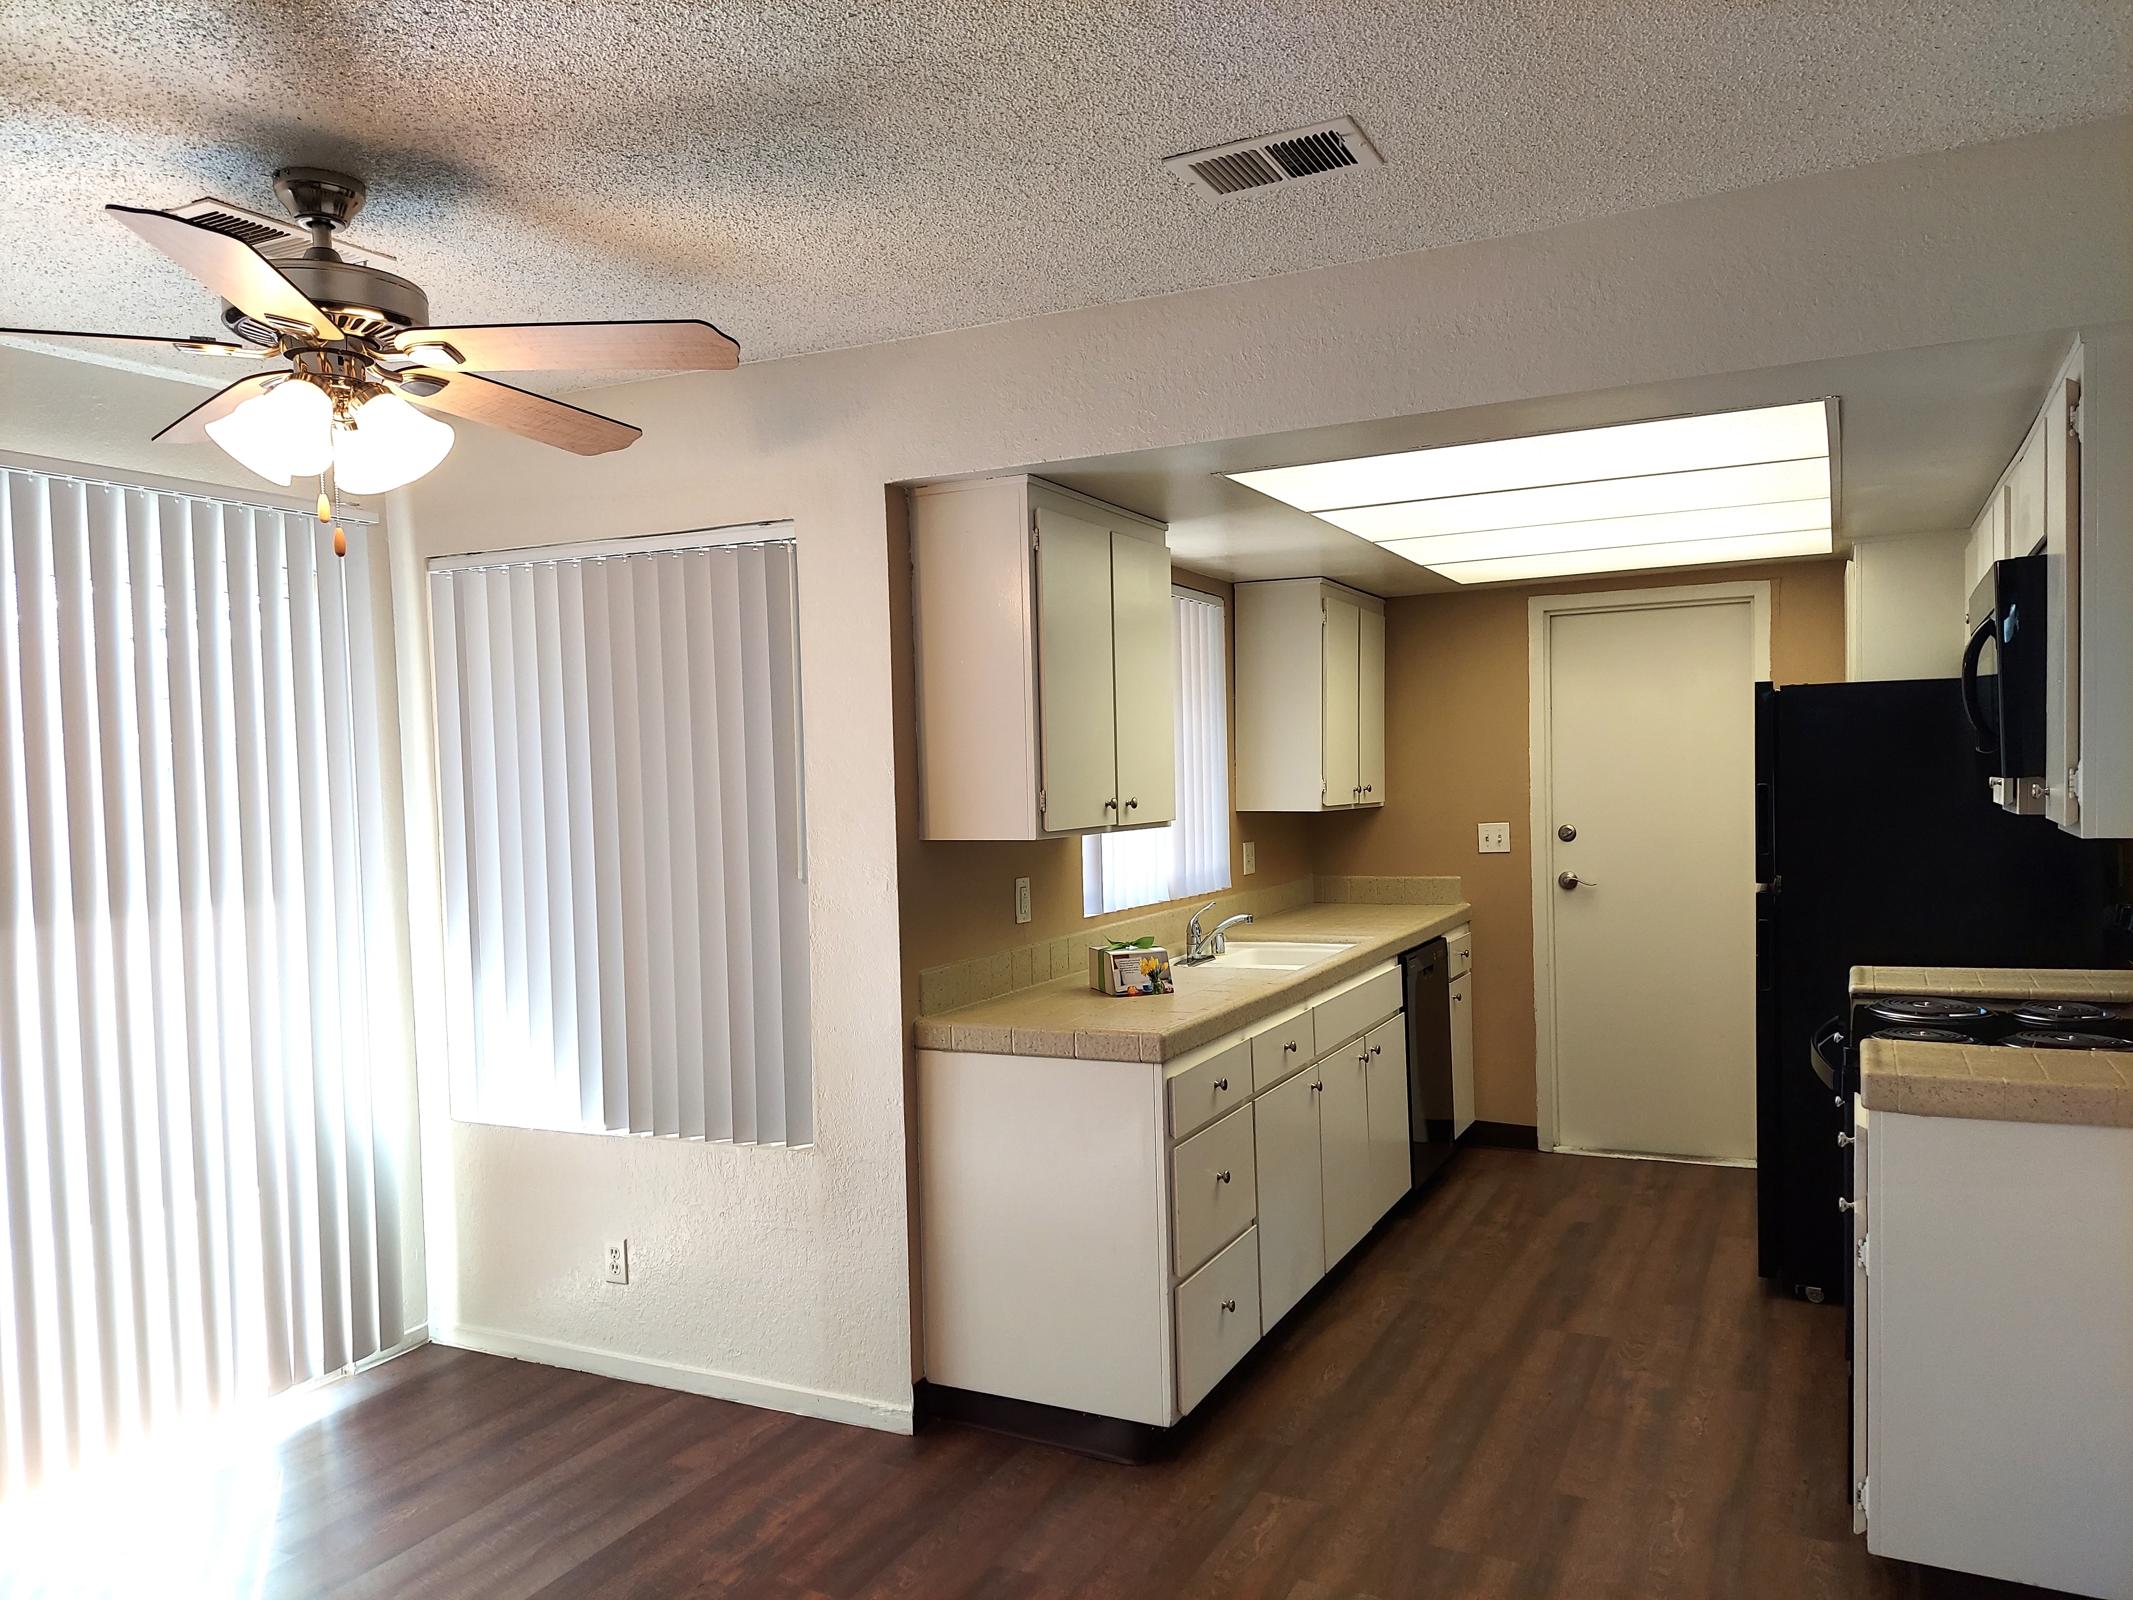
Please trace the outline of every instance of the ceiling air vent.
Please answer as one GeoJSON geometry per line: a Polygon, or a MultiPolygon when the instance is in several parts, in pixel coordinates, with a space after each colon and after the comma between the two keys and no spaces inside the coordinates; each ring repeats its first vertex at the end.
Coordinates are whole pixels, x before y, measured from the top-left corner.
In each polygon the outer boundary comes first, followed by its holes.
{"type": "Polygon", "coordinates": [[[1162,164],[1202,191],[1221,196],[1269,187],[1350,167],[1382,164],[1382,157],[1352,118],[1344,117],[1319,124],[1167,157],[1162,164]]]}
{"type": "MultiPolygon", "coordinates": [[[[210,196],[173,209],[173,214],[243,242],[270,259],[296,255],[311,245],[309,234],[289,219],[269,217],[210,196]]],[[[385,252],[373,249],[350,237],[336,233],[333,246],[345,254],[372,259],[396,259],[385,252]]]]}

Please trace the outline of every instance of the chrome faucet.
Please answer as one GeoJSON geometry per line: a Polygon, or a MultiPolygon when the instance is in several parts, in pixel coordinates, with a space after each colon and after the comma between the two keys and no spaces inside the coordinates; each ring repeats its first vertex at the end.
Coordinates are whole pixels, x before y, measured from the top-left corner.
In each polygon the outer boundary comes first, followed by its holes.
{"type": "Polygon", "coordinates": [[[1251,923],[1255,918],[1249,913],[1235,915],[1224,920],[1203,936],[1200,919],[1219,902],[1211,901],[1193,914],[1188,923],[1188,947],[1184,960],[1185,965],[1201,964],[1212,960],[1226,950],[1226,930],[1240,923],[1251,923]]]}

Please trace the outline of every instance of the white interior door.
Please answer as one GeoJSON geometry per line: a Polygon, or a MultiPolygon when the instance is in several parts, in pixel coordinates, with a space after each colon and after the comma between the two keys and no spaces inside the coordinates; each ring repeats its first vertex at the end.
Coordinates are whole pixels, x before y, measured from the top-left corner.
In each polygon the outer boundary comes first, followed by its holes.
{"type": "Polygon", "coordinates": [[[1699,601],[1542,613],[1544,805],[1536,806],[1540,964],[1549,984],[1543,1007],[1542,1071],[1552,1059],[1556,1147],[1740,1162],[1754,1157],[1753,684],[1762,668],[1759,609],[1746,594],[1699,601]]]}
{"type": "Polygon", "coordinates": [[[1101,828],[1113,822],[1117,772],[1114,737],[1111,530],[1079,517],[1040,507],[1036,567],[1043,827],[1049,831],[1101,828]]]}
{"type": "Polygon", "coordinates": [[[1330,592],[1325,596],[1322,655],[1323,713],[1323,806],[1346,807],[1356,804],[1360,794],[1359,695],[1360,607],[1330,592]]]}
{"type": "Polygon", "coordinates": [[[1111,535],[1112,622],[1114,646],[1117,791],[1122,825],[1166,823],[1176,818],[1174,716],[1177,687],[1169,551],[1162,542],[1115,531],[1111,535]]]}

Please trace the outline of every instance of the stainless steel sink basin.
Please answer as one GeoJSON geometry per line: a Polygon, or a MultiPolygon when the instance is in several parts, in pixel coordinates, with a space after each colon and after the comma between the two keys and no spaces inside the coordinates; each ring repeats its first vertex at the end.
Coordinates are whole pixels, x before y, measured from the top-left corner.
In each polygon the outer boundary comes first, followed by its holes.
{"type": "Polygon", "coordinates": [[[1297,971],[1353,948],[1350,943],[1324,943],[1238,940],[1231,942],[1225,952],[1204,965],[1226,968],[1244,968],[1280,972],[1297,971]]]}

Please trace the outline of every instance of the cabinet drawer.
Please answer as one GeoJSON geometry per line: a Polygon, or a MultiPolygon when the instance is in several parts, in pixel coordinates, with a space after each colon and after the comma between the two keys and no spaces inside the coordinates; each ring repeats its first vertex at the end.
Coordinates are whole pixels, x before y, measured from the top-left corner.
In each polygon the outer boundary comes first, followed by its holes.
{"type": "Polygon", "coordinates": [[[1178,1411],[1189,1412],[1260,1338],[1259,1313],[1257,1231],[1251,1228],[1175,1290],[1178,1411]]]}
{"type": "Polygon", "coordinates": [[[1313,1013],[1307,1008],[1300,1008],[1268,1023],[1252,1036],[1250,1044],[1255,1090],[1264,1091],[1315,1059],[1313,1013]]]}
{"type": "Polygon", "coordinates": [[[1175,1269],[1180,1277],[1192,1272],[1253,1221],[1257,1207],[1253,1112],[1247,1104],[1175,1147],[1172,1156],[1173,1247],[1175,1269]]]}
{"type": "Polygon", "coordinates": [[[1469,971],[1471,967],[1471,933],[1469,927],[1462,926],[1446,936],[1447,958],[1447,976],[1455,978],[1469,971]]]}
{"type": "Polygon", "coordinates": [[[1167,1085],[1171,1134],[1174,1140],[1182,1140],[1247,1100],[1253,1091],[1250,1041],[1241,1041],[1211,1058],[1169,1078],[1167,1085]]]}
{"type": "Polygon", "coordinates": [[[1401,1007],[1400,975],[1397,966],[1389,966],[1312,1007],[1312,1025],[1319,1056],[1385,1020],[1401,1007]]]}

